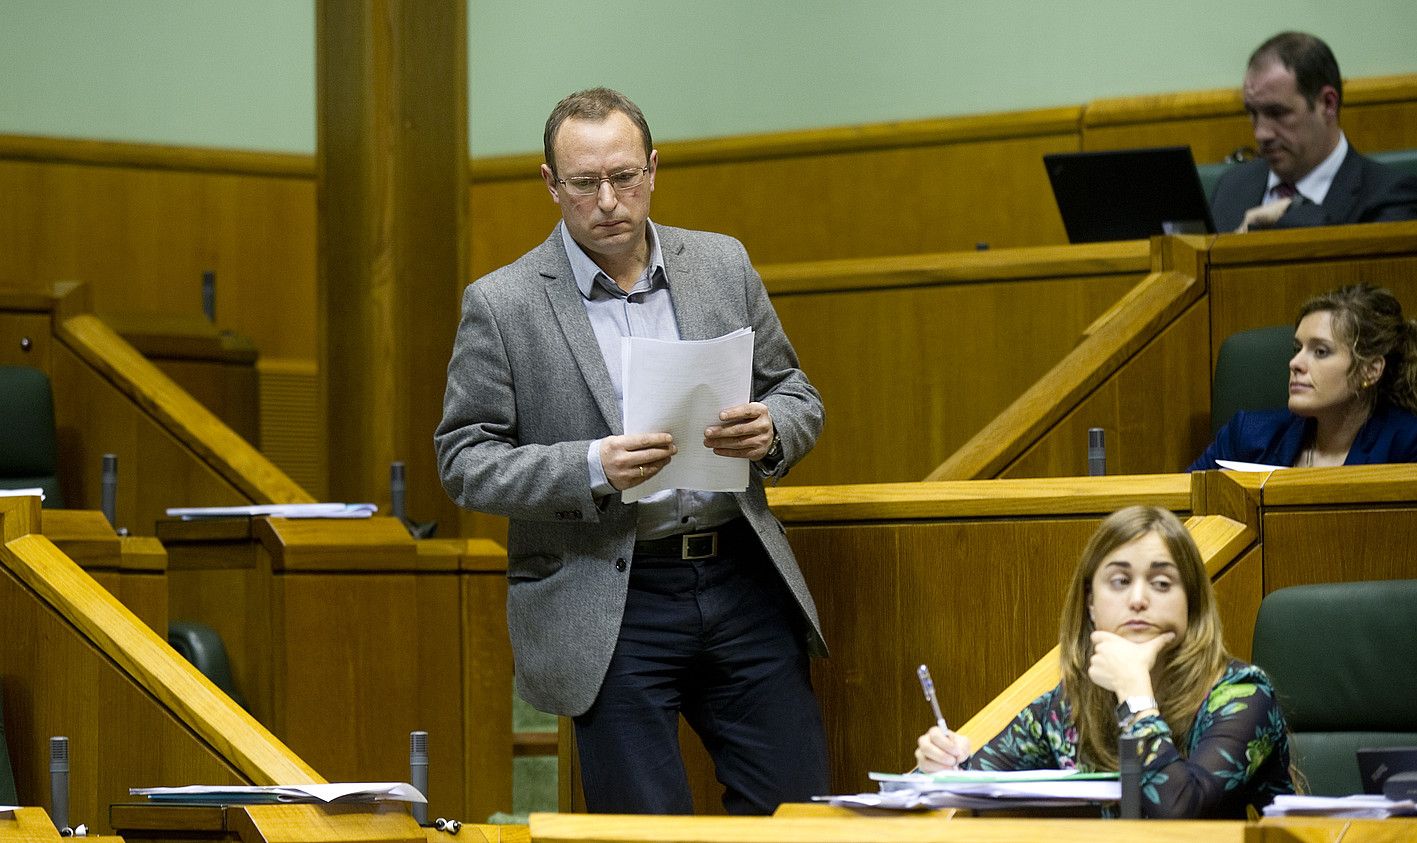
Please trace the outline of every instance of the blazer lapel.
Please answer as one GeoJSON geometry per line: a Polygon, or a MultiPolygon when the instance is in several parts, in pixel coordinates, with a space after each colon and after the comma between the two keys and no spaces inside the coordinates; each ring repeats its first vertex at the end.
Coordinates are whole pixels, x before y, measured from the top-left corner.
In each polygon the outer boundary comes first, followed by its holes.
{"type": "MultiPolygon", "coordinates": [[[[537,271],[543,280],[548,302],[585,382],[612,433],[618,435],[623,433],[623,421],[610,377],[566,255],[558,227],[544,247],[549,250],[537,271]]],[[[555,396],[547,396],[547,400],[555,400],[555,396]]]]}
{"type": "Polygon", "coordinates": [[[1349,219],[1358,197],[1361,179],[1361,159],[1351,145],[1335,175],[1322,205],[1325,219],[1337,223],[1349,219]]]}
{"type": "Polygon", "coordinates": [[[674,229],[659,226],[660,244],[669,280],[669,287],[681,340],[699,340],[715,338],[722,333],[710,318],[717,310],[712,301],[713,286],[707,270],[686,258],[686,244],[674,229]]]}

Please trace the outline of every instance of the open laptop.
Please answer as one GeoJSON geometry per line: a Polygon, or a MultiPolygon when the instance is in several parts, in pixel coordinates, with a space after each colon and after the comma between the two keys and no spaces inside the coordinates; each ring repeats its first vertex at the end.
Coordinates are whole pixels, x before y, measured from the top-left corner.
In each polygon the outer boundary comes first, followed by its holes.
{"type": "Polygon", "coordinates": [[[1048,154],[1043,159],[1070,243],[1139,239],[1162,234],[1213,233],[1215,229],[1189,146],[1048,154]]]}
{"type": "Polygon", "coordinates": [[[1384,792],[1384,784],[1389,777],[1396,773],[1417,771],[1417,746],[1409,747],[1367,747],[1356,749],[1356,756],[1364,792],[1370,794],[1380,794],[1384,792]]]}

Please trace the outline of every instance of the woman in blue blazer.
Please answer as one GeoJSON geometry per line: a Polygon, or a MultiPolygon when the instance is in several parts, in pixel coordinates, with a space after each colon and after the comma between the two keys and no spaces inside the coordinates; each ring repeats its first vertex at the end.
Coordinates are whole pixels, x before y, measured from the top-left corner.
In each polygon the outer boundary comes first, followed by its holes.
{"type": "Polygon", "coordinates": [[[1219,459],[1298,467],[1417,462],[1417,321],[1405,320],[1399,302],[1388,289],[1355,284],[1315,297],[1301,308],[1295,331],[1295,354],[1289,364],[1289,397],[1287,410],[1239,411],[1219,432],[1216,439],[1187,470],[1215,469],[1219,459]]]}

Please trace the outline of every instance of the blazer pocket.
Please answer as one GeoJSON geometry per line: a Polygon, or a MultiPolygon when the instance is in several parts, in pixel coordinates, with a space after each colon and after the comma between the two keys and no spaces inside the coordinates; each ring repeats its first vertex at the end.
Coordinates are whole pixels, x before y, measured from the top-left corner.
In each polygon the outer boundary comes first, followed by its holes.
{"type": "Polygon", "coordinates": [[[544,579],[559,571],[563,565],[563,559],[560,555],[544,554],[528,554],[515,557],[509,557],[507,577],[510,582],[532,582],[544,579]]]}

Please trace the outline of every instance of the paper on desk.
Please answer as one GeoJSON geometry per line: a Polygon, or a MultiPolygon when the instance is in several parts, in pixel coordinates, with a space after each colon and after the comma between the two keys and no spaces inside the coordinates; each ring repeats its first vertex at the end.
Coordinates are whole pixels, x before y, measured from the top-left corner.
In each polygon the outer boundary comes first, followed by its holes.
{"type": "Polygon", "coordinates": [[[152,801],[185,802],[326,802],[400,801],[426,803],[424,796],[410,784],[391,782],[363,782],[269,786],[215,786],[193,785],[178,787],[130,788],[130,794],[146,796],[152,801]]]}
{"type": "Polygon", "coordinates": [[[715,339],[698,341],[668,341],[639,337],[622,337],[622,372],[625,433],[669,432],[678,450],[667,466],[648,480],[621,493],[623,502],[631,503],[667,488],[730,492],[747,489],[749,463],[746,459],[720,456],[703,447],[704,429],[718,423],[721,410],[750,401],[754,336],[751,328],[744,328],[715,339]]]}
{"type": "Polygon", "coordinates": [[[1023,807],[1050,806],[1058,807],[1119,801],[1120,787],[1116,773],[1083,773],[1053,770],[995,771],[952,770],[933,774],[912,773],[908,774],[871,773],[870,777],[880,783],[881,792],[816,798],[836,805],[911,810],[938,808],[968,808],[981,810],[1023,807]]]}
{"type": "Polygon", "coordinates": [[[1264,472],[1283,469],[1288,467],[1282,466],[1238,461],[1221,459],[1217,459],[1216,462],[1222,469],[1244,472],[1264,472]]]}
{"type": "MultiPolygon", "coordinates": [[[[38,496],[43,502],[46,498],[42,488],[34,487],[36,488],[6,489],[0,489],[0,497],[13,496],[17,497],[22,496],[38,496]]],[[[1,806],[0,811],[5,810],[1,806]]]]}
{"type": "Polygon", "coordinates": [[[1271,804],[1262,809],[1265,816],[1322,816],[1346,818],[1384,818],[1390,816],[1417,813],[1417,803],[1411,800],[1391,800],[1381,795],[1358,794],[1344,797],[1327,797],[1304,795],[1278,795],[1271,804]]]}
{"type": "Polygon", "coordinates": [[[369,518],[378,510],[374,503],[331,503],[282,504],[206,507],[184,507],[168,508],[165,513],[170,517],[179,517],[185,520],[194,520],[203,518],[272,516],[296,519],[303,518],[369,518]]]}

